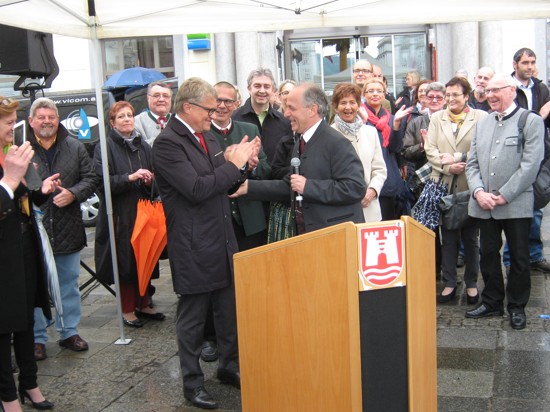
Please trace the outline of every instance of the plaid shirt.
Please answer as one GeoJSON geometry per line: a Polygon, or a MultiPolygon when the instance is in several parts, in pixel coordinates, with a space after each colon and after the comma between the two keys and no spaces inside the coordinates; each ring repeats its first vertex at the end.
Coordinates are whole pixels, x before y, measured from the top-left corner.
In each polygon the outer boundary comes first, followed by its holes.
{"type": "Polygon", "coordinates": [[[427,162],[427,163],[415,171],[416,174],[422,183],[425,183],[429,180],[432,169],[432,167],[431,163],[427,162]]]}

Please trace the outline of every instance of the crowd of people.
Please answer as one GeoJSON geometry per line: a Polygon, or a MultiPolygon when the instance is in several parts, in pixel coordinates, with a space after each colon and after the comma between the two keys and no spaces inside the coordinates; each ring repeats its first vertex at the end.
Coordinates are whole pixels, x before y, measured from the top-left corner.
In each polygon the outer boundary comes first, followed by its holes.
{"type": "MultiPolygon", "coordinates": [[[[512,75],[496,74],[488,67],[479,68],[472,87],[465,76],[458,75],[444,83],[423,79],[418,71],[407,73],[405,90],[394,101],[380,67],[362,59],[353,65],[351,82],[335,86],[331,101],[318,85],[285,80],[278,87],[270,69],[253,70],[246,81],[250,97],[242,104],[238,89],[226,80],[211,85],[196,76],[183,82],[173,100],[171,87],[160,81],[148,85],[146,110],[137,116],[131,104],[121,101],[110,107],[107,150],[118,268],[124,325],[136,328],[143,327],[142,319],[165,320],[152,303],[153,286],[142,296],[138,288],[136,261],[131,242],[139,199],[162,199],[166,220],[167,250],[174,290],[178,297],[176,331],[185,398],[198,408],[213,409],[219,406],[206,389],[199,360],[219,361],[217,377],[221,383],[240,388],[240,378],[233,269],[234,253],[343,222],[361,223],[397,219],[409,213],[423,191],[424,182],[415,172],[430,166],[432,179],[444,184],[450,193],[470,190],[469,219],[460,229],[436,228],[436,276],[441,273],[446,285],[436,299],[442,304],[457,298],[457,263],[465,262],[464,280],[467,304],[478,304],[464,315],[471,318],[503,315],[505,297],[512,329],[523,329],[526,325],[525,307],[529,299],[531,268],[550,272],[550,266],[542,255],[540,232],[541,210],[534,210],[532,185],[544,156],[546,127],[549,123],[550,92],[536,77],[536,55],[524,47],[515,54],[512,75]],[[531,110],[520,142],[516,126],[524,109],[531,110]],[[506,286],[501,268],[502,231],[508,240],[504,258],[507,279],[506,286]],[[485,286],[479,293],[477,283],[480,270],[485,286]]],[[[76,351],[88,350],[88,343],[79,335],[80,301],[78,282],[80,251],[87,243],[78,205],[98,189],[102,197],[96,230],[95,257],[97,277],[110,285],[115,282],[103,184],[104,166],[99,145],[92,160],[80,142],[68,137],[53,101],[40,97],[30,108],[28,142],[16,147],[12,141],[18,102],[0,97],[0,234],[2,259],[9,267],[0,274],[0,294],[13,310],[0,316],[0,395],[5,412],[21,411],[17,395],[39,409],[54,408],[41,393],[36,381],[36,362],[45,359],[46,326],[54,321],[60,336],[59,346],[76,351]],[[46,288],[46,275],[35,221],[29,201],[41,207],[59,278],[63,316],[52,320],[46,288]],[[30,161],[44,182],[37,190],[28,189],[24,176],[30,161]],[[12,377],[11,342],[20,371],[18,390],[12,377]]],[[[151,275],[158,277],[158,264],[151,275]]]]}

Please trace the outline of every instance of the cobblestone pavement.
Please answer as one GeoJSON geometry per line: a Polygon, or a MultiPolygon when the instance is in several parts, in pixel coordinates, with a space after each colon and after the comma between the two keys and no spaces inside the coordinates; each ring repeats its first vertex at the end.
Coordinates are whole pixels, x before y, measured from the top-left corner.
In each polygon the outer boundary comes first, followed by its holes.
{"type": "MultiPolygon", "coordinates": [[[[163,262],[160,279],[153,281],[157,289],[154,299],[156,307],[168,316],[164,322],[148,321],[142,329],[123,328],[124,337],[132,339],[129,345],[114,344],[121,336],[114,297],[105,289],[95,283],[83,290],[80,335],[90,343],[90,351],[77,353],[59,347],[57,334],[53,326],[48,329],[47,359],[39,363],[39,384],[48,398],[57,404],[55,410],[63,412],[160,412],[197,410],[184,399],[175,336],[176,298],[172,290],[169,267],[163,262]]],[[[522,331],[511,330],[508,317],[474,320],[464,318],[467,307],[462,283],[456,301],[437,307],[438,371],[438,397],[439,411],[461,411],[528,412],[550,411],[550,320],[540,319],[539,315],[550,314],[550,282],[547,275],[532,271],[532,295],[527,309],[528,321],[527,328],[522,331]]],[[[206,376],[206,387],[219,402],[221,411],[240,411],[240,392],[234,388],[220,384],[215,377],[216,363],[203,364],[206,376]]],[[[550,222],[545,219],[543,223],[545,254],[549,255],[550,222]]],[[[83,251],[82,260],[93,268],[93,250],[90,246],[83,251]]],[[[88,229],[89,243],[93,247],[94,229],[88,229]]],[[[81,284],[91,277],[82,269],[81,284]]],[[[437,292],[443,288],[443,283],[437,281],[437,292]]],[[[31,410],[27,402],[24,410],[31,410]]]]}

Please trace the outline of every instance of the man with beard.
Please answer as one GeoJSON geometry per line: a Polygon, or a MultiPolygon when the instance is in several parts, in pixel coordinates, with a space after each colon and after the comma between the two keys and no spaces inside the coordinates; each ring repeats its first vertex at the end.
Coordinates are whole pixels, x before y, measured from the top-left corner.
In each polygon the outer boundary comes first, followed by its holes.
{"type": "MultiPolygon", "coordinates": [[[[79,336],[78,331],[81,312],[78,279],[80,271],[80,252],[86,245],[87,241],[79,205],[94,193],[97,181],[89,156],[83,144],[75,138],[71,137],[64,126],[60,124],[58,111],[54,102],[46,98],[39,98],[32,104],[30,109],[28,138],[35,152],[33,161],[37,166],[38,172],[43,179],[55,173],[59,173],[61,182],[57,190],[41,208],[44,212],[43,220],[53,251],[58,275],[63,307],[63,328],[58,315],[56,319],[56,328],[60,336],[59,346],[75,351],[88,351],[88,343],[79,336]]],[[[40,309],[35,309],[34,333],[35,337],[35,360],[42,360],[46,358],[45,344],[48,339],[46,319],[40,309]]]]}
{"type": "Polygon", "coordinates": [[[487,97],[485,93],[485,89],[488,83],[493,76],[495,72],[489,67],[481,67],[474,78],[475,87],[472,94],[470,95],[468,103],[470,107],[488,112],[490,109],[489,103],[487,101],[487,97]]]}
{"type": "MultiPolygon", "coordinates": [[[[550,93],[547,86],[534,76],[536,69],[536,55],[531,49],[525,48],[521,48],[515,54],[513,60],[513,65],[514,71],[511,76],[516,88],[517,95],[515,101],[518,106],[525,109],[531,110],[540,115],[548,128],[550,120],[550,93]]],[[[543,249],[543,244],[541,238],[541,228],[543,213],[543,209],[535,210],[534,213],[529,234],[529,250],[531,269],[539,271],[543,273],[550,273],[550,263],[544,258],[543,249]]],[[[508,244],[506,243],[503,255],[503,262],[508,273],[510,269],[510,255],[508,249],[508,244]]]]}
{"type": "Polygon", "coordinates": [[[247,80],[247,88],[250,95],[242,107],[238,108],[233,115],[234,120],[250,123],[256,126],[260,133],[263,149],[267,157],[268,162],[271,164],[276,151],[277,146],[282,137],[293,135],[288,120],[275,108],[269,103],[275,91],[275,79],[270,69],[264,68],[258,68],[250,73],[247,80]]]}
{"type": "Polygon", "coordinates": [[[147,91],[147,100],[148,106],[147,110],[135,116],[135,129],[148,144],[152,146],[156,138],[164,128],[171,116],[170,112],[172,100],[172,91],[169,85],[161,81],[156,81],[149,84],[147,91]]]}

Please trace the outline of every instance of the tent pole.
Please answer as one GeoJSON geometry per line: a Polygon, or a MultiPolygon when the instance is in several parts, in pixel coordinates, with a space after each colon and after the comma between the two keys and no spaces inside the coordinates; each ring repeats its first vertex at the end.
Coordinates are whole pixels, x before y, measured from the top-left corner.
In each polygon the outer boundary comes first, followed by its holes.
{"type": "Polygon", "coordinates": [[[100,43],[97,36],[95,17],[90,16],[90,25],[91,61],[96,63],[91,65],[93,82],[95,88],[98,118],[98,122],[102,163],[103,180],[105,196],[104,201],[106,206],[106,210],[108,221],[110,245],[113,269],[114,281],[116,296],[117,315],[119,327],[120,338],[114,343],[120,345],[126,345],[130,343],[132,339],[125,339],[124,332],[119,280],[118,266],[114,233],[114,226],[111,191],[109,176],[108,158],[106,138],[105,121],[102,91],[101,86],[103,82],[102,68],[101,64],[102,58],[100,43]]]}

